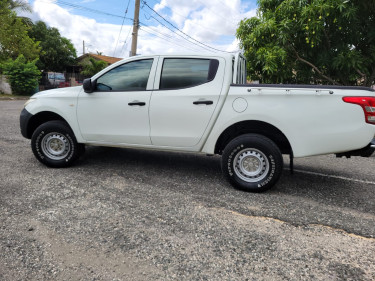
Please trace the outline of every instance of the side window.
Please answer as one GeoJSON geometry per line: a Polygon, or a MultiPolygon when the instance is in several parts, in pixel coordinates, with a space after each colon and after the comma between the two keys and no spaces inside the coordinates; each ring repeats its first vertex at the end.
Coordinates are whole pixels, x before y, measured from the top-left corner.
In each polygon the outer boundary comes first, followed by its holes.
{"type": "Polygon", "coordinates": [[[143,60],[129,62],[119,66],[111,70],[100,77],[96,81],[96,89],[99,91],[141,91],[146,90],[148,80],[153,61],[153,59],[149,59],[143,60]]]}
{"type": "Polygon", "coordinates": [[[192,87],[198,85],[211,81],[215,78],[219,63],[219,61],[215,59],[201,59],[179,58],[168,58],[164,59],[162,72],[160,80],[160,84],[159,89],[175,89],[192,87]]]}

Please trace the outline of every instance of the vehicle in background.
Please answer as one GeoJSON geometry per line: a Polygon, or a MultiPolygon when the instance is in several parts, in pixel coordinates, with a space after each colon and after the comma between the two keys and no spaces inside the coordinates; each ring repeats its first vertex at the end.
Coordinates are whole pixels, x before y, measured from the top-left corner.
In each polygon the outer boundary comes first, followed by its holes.
{"type": "Polygon", "coordinates": [[[44,89],[49,89],[61,87],[66,87],[66,79],[64,73],[56,72],[43,72],[42,74],[41,85],[42,85],[44,89]]]}

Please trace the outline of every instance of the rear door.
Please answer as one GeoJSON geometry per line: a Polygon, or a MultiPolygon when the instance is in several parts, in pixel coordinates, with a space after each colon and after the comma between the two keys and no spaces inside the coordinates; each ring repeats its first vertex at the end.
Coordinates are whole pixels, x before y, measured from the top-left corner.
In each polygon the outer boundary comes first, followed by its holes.
{"type": "Polygon", "coordinates": [[[150,133],[152,144],[156,146],[181,147],[192,147],[198,144],[206,130],[218,103],[222,88],[224,73],[223,66],[219,67],[220,64],[225,64],[225,60],[221,58],[177,57],[160,57],[155,83],[155,89],[152,94],[150,105],[150,125],[151,129],[150,133]]]}

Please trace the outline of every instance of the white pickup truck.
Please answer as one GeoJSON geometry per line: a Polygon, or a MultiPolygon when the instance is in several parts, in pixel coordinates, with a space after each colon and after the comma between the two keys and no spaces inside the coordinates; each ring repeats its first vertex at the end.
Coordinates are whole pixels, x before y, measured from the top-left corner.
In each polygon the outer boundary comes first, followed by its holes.
{"type": "Polygon", "coordinates": [[[21,132],[24,137],[31,139],[32,150],[38,160],[50,167],[69,167],[84,151],[85,145],[111,146],[222,155],[222,171],[231,184],[240,189],[256,192],[265,191],[277,182],[283,169],[283,154],[288,154],[291,158],[334,153],[341,156],[370,156],[375,149],[375,92],[369,88],[320,86],[246,84],[246,62],[242,56],[228,54],[186,55],[160,55],[132,57],[111,65],[91,78],[84,81],[83,86],[45,91],[33,95],[26,103],[20,117],[21,132]]]}

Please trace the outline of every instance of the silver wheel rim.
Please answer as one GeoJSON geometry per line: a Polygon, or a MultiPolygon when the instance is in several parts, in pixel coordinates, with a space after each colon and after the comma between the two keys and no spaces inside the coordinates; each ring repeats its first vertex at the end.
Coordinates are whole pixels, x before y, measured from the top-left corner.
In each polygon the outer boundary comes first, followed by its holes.
{"type": "Polygon", "coordinates": [[[44,154],[49,158],[55,160],[61,160],[63,159],[69,154],[70,150],[70,144],[67,138],[63,135],[59,133],[53,132],[44,136],[41,142],[41,148],[44,154]]]}
{"type": "Polygon", "coordinates": [[[247,148],[243,150],[236,154],[233,164],[234,164],[234,170],[237,176],[241,179],[247,182],[258,182],[262,180],[267,176],[270,166],[268,158],[266,157],[264,153],[256,149],[252,148],[247,148]]]}

